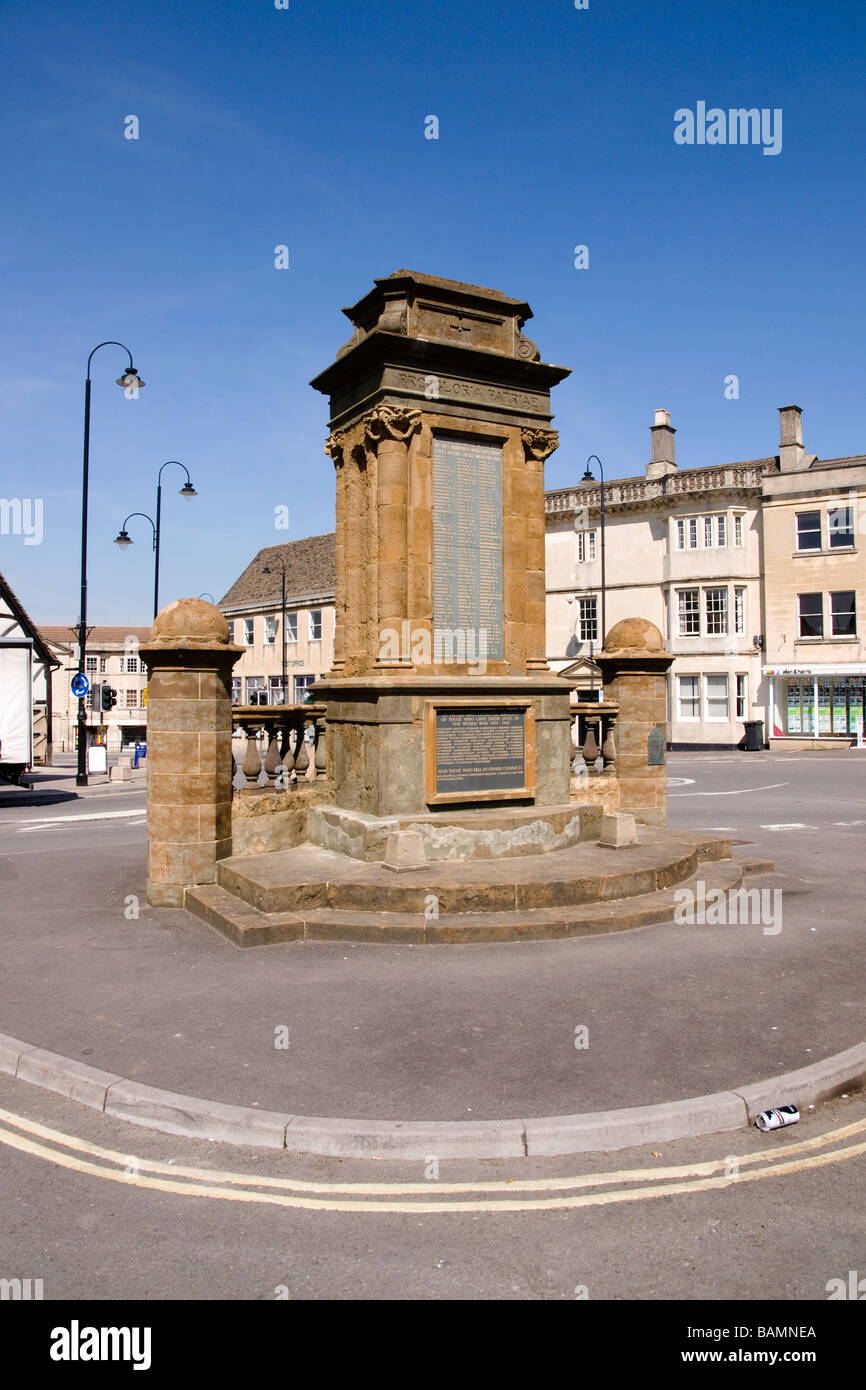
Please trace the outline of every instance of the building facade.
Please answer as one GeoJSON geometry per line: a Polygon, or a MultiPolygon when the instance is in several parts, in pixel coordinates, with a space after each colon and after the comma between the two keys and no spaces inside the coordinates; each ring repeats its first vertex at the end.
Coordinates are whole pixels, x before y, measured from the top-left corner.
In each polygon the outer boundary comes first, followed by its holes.
{"type": "Polygon", "coordinates": [[[233,641],[245,650],[233,671],[233,704],[266,705],[301,703],[313,682],[332,668],[334,652],[335,608],[335,533],[328,533],[261,549],[218,604],[232,629],[233,641]],[[285,589],[285,606],[283,610],[283,585],[285,589]]]}
{"type": "MultiPolygon", "coordinates": [[[[150,639],[150,626],[94,626],[88,633],[85,672],[90,683],[86,701],[88,741],[93,744],[104,744],[111,754],[146,740],[147,676],[144,661],[139,655],[139,646],[150,639]],[[94,689],[105,684],[116,693],[116,704],[108,711],[101,710],[94,689]]],[[[60,666],[52,685],[52,720],[56,750],[63,753],[77,750],[77,727],[78,699],[71,694],[70,683],[79,666],[77,628],[48,626],[40,628],[40,635],[60,666]]]]}
{"type": "MultiPolygon", "coordinates": [[[[610,481],[604,488],[604,629],[629,616],[649,619],[661,630],[675,659],[668,680],[667,741],[673,746],[735,746],[743,736],[745,719],[761,718],[766,692],[761,666],[761,500],[764,470],[772,465],[772,459],[679,471],[675,456],[675,434],[667,412],[659,410],[652,428],[652,456],[643,476],[610,481]]],[[[602,641],[602,560],[601,485],[596,481],[546,494],[548,655],[551,666],[559,670],[599,652],[602,641]]]]}
{"type": "Polygon", "coordinates": [[[782,408],[779,469],[765,476],[762,502],[764,559],[766,652],[764,672],[768,685],[768,726],[773,740],[863,737],[866,675],[866,659],[862,631],[866,600],[866,455],[822,460],[804,450],[800,407],[782,408]]]}

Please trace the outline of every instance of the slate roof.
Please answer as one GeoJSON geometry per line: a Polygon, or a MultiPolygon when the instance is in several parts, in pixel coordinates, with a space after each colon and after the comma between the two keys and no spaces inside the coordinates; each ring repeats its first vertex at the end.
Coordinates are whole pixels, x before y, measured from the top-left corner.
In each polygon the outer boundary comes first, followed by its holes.
{"type": "Polygon", "coordinates": [[[331,532],[261,549],[219,602],[220,609],[238,610],[270,605],[278,607],[281,599],[282,569],[280,561],[285,563],[287,604],[304,600],[333,598],[335,591],[335,533],[331,532]],[[268,576],[261,573],[266,564],[272,570],[268,576]]]}
{"type": "MultiPolygon", "coordinates": [[[[150,641],[151,626],[88,626],[87,646],[90,650],[90,654],[94,654],[93,650],[101,646],[114,645],[122,646],[128,637],[134,636],[140,644],[150,641]]],[[[77,647],[77,628],[68,625],[39,627],[39,633],[45,642],[65,647],[77,647]]]]}

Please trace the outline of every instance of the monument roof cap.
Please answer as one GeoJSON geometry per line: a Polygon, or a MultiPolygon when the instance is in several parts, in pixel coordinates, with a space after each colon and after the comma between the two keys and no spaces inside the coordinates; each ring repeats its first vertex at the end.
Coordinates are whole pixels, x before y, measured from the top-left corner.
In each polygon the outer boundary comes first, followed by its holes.
{"type": "Polygon", "coordinates": [[[522,322],[532,317],[532,310],[527,302],[512,298],[495,289],[400,268],[386,277],[374,277],[374,287],[355,304],[341,310],[355,326],[369,329],[371,316],[379,317],[374,310],[400,291],[411,293],[416,286],[431,299],[450,305],[461,304],[478,308],[491,303],[500,313],[504,310],[522,322]]]}

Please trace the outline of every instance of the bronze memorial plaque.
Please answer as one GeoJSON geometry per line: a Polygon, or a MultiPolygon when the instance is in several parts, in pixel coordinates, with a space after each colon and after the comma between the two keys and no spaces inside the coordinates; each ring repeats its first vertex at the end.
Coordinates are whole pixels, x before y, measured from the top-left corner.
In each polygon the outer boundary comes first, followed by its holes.
{"type": "Polygon", "coordinates": [[[434,439],[433,571],[434,583],[433,628],[436,659],[500,659],[504,656],[502,534],[502,446],[459,437],[437,435],[434,439]]]}
{"type": "Polygon", "coordinates": [[[479,706],[441,705],[428,705],[427,736],[427,801],[452,800],[489,800],[534,796],[534,707],[526,703],[479,706]]]}

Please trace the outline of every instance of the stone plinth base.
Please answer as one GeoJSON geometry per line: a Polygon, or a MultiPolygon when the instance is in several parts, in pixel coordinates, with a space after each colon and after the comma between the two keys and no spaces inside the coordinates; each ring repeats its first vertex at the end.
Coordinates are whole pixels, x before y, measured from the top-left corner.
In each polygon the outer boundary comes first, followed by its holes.
{"type": "Polygon", "coordinates": [[[312,807],[308,823],[310,843],[356,860],[372,863],[385,862],[389,837],[402,830],[419,833],[428,862],[516,858],[560,850],[583,841],[599,838],[603,809],[599,806],[568,803],[553,807],[497,807],[484,810],[428,813],[416,816],[377,817],[332,806],[312,807]]]}
{"type": "Polygon", "coordinates": [[[410,673],[401,678],[326,679],[316,683],[315,697],[327,705],[328,764],[332,770],[336,799],[343,808],[385,818],[443,810],[431,797],[430,768],[426,762],[428,717],[431,706],[453,702],[485,709],[526,701],[532,708],[534,751],[531,755],[534,792],[522,798],[489,792],[483,798],[468,790],[463,804],[477,806],[479,801],[532,804],[538,807],[560,806],[569,800],[570,761],[572,757],[569,687],[560,678],[546,673],[530,677],[484,676],[422,677],[410,673]]]}

